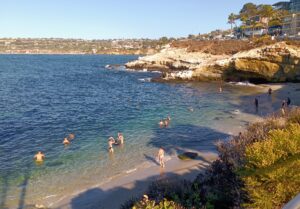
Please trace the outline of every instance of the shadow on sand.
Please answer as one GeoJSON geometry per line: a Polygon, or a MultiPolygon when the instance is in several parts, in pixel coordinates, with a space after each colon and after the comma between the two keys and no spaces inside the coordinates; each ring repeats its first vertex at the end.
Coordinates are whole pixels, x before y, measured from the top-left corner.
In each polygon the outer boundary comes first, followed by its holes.
{"type": "MultiPolygon", "coordinates": [[[[202,152],[215,152],[215,147],[214,142],[219,139],[222,139],[229,136],[227,134],[221,133],[206,127],[199,127],[192,125],[180,125],[163,129],[154,129],[155,136],[150,141],[148,145],[151,146],[159,147],[163,146],[167,153],[172,154],[177,153],[181,153],[187,150],[200,153],[198,160],[202,160],[199,163],[191,168],[183,169],[184,171],[180,175],[172,171],[166,172],[158,167],[155,167],[156,174],[144,178],[140,176],[131,183],[127,180],[123,185],[104,190],[99,187],[90,189],[74,197],[70,203],[66,203],[66,208],[79,209],[84,208],[89,209],[118,209],[125,202],[133,198],[140,197],[146,192],[149,185],[155,180],[170,179],[193,179],[208,165],[206,164],[211,162],[201,155],[202,152]]],[[[145,159],[157,165],[159,165],[154,157],[145,154],[145,159]]],[[[61,207],[65,209],[65,206],[61,207]]]]}

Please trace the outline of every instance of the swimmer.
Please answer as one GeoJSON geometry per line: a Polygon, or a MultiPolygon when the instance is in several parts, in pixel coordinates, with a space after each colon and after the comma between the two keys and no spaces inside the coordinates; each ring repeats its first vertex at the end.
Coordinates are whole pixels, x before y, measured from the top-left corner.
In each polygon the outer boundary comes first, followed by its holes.
{"type": "Polygon", "coordinates": [[[73,140],[75,138],[75,134],[71,133],[70,133],[68,137],[69,140],[73,140]]]}
{"type": "Polygon", "coordinates": [[[161,146],[160,148],[157,155],[159,162],[159,163],[161,167],[165,167],[164,158],[165,151],[164,150],[161,146]]]}
{"type": "Polygon", "coordinates": [[[167,120],[170,121],[171,121],[171,120],[170,116],[167,116],[167,120]]]}
{"type": "Polygon", "coordinates": [[[221,94],[223,90],[221,86],[219,87],[219,91],[221,94]]]}
{"type": "Polygon", "coordinates": [[[123,134],[119,132],[118,135],[118,144],[123,144],[124,142],[124,138],[123,134]]]}
{"type": "Polygon", "coordinates": [[[116,143],[114,138],[113,137],[109,137],[108,142],[108,150],[111,154],[112,153],[114,152],[113,148],[113,144],[115,144],[116,143]]]}
{"type": "Polygon", "coordinates": [[[271,95],[272,93],[272,89],[270,87],[268,90],[268,94],[271,95]]]}
{"type": "Polygon", "coordinates": [[[160,120],[159,125],[161,129],[164,125],[164,124],[163,120],[160,120]]]}
{"type": "Polygon", "coordinates": [[[64,138],[63,142],[61,142],[65,145],[69,145],[70,144],[70,140],[69,142],[68,138],[64,138]]]}
{"type": "Polygon", "coordinates": [[[165,127],[167,127],[169,124],[169,119],[168,121],[167,119],[163,121],[165,127]]]}
{"type": "Polygon", "coordinates": [[[36,161],[37,162],[42,162],[44,160],[45,156],[40,150],[34,157],[34,158],[36,161]]]}

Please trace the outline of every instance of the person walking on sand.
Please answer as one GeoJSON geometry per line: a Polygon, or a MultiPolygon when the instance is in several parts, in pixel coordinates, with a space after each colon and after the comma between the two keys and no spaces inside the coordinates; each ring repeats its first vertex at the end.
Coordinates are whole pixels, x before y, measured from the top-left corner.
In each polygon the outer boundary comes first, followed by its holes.
{"type": "Polygon", "coordinates": [[[43,161],[45,157],[45,156],[40,150],[34,157],[34,158],[36,161],[37,162],[43,162],[43,161]]]}
{"type": "Polygon", "coordinates": [[[109,137],[108,142],[108,150],[111,154],[112,153],[114,152],[113,148],[113,144],[115,144],[115,139],[113,137],[109,137]]]}
{"type": "Polygon", "coordinates": [[[284,100],[283,99],[281,106],[281,111],[282,115],[285,115],[285,109],[287,105],[287,102],[284,100]]]}
{"type": "Polygon", "coordinates": [[[255,103],[255,107],[258,108],[258,99],[256,97],[254,103],[255,103]]]}
{"type": "Polygon", "coordinates": [[[291,101],[289,97],[287,97],[287,101],[286,104],[288,107],[291,103],[291,101]]]}
{"type": "Polygon", "coordinates": [[[161,167],[165,167],[164,158],[165,151],[164,150],[161,146],[160,148],[157,155],[159,162],[159,163],[161,167]]]}
{"type": "Polygon", "coordinates": [[[120,131],[118,134],[118,144],[122,144],[120,145],[124,144],[124,137],[122,133],[120,131]]]}

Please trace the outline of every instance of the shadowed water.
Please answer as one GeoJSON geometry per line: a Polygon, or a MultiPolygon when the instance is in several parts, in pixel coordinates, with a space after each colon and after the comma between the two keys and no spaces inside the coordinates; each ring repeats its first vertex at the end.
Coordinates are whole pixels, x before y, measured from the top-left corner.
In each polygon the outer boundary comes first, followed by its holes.
{"type": "MultiPolygon", "coordinates": [[[[93,185],[102,183],[141,166],[147,166],[147,163],[155,163],[154,155],[160,145],[168,147],[169,154],[173,154],[185,147],[213,147],[213,141],[227,136],[229,127],[236,126],[236,132],[256,116],[243,115],[242,112],[256,114],[252,104],[253,94],[258,92],[255,88],[228,86],[221,95],[218,91],[218,85],[204,83],[200,84],[192,83],[170,84],[145,82],[158,74],[145,72],[130,72],[123,70],[108,70],[103,67],[108,64],[123,64],[137,58],[136,56],[125,56],[55,55],[0,55],[0,208],[11,207],[22,207],[27,204],[41,203],[50,205],[60,198],[62,194],[73,192],[93,185]],[[107,153],[107,137],[112,136],[116,137],[118,130],[125,134],[125,145],[116,147],[113,156],[107,153]],[[161,129],[157,126],[158,121],[169,114],[172,119],[169,129],[161,129]],[[46,154],[46,161],[40,165],[36,165],[32,159],[35,153],[40,150],[46,154]],[[76,137],[69,147],[62,146],[62,140],[70,133],[74,133],[76,137]],[[248,105],[240,106],[241,99],[248,101],[248,105]],[[234,112],[237,108],[241,112],[234,112]]],[[[274,108],[267,105],[266,109],[274,108]]],[[[263,105],[260,111],[264,111],[263,105]]]]}

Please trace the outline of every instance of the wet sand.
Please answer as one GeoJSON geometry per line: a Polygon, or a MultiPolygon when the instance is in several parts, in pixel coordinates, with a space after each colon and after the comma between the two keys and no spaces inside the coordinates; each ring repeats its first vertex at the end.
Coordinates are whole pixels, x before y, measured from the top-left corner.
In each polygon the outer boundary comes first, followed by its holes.
{"type": "Polygon", "coordinates": [[[71,196],[64,197],[58,202],[50,206],[52,208],[57,208],[66,209],[70,208],[74,209],[85,208],[118,209],[125,202],[134,197],[140,197],[145,192],[152,181],[168,178],[176,178],[192,180],[199,174],[201,169],[205,168],[213,161],[217,158],[217,152],[212,150],[199,152],[199,156],[196,160],[182,161],[174,156],[170,160],[166,162],[166,167],[162,168],[156,164],[146,169],[141,169],[120,177],[102,185],[87,189],[86,191],[80,192],[71,196]]]}
{"type": "MultiPolygon", "coordinates": [[[[125,201],[129,200],[133,197],[139,197],[144,194],[150,184],[155,180],[166,178],[176,178],[192,180],[212,162],[217,158],[217,154],[216,150],[212,148],[204,149],[199,147],[199,156],[196,160],[186,161],[181,161],[175,156],[171,156],[170,160],[166,162],[166,166],[163,170],[154,161],[152,166],[147,168],[141,168],[133,171],[125,175],[117,177],[109,182],[101,185],[96,185],[95,187],[86,189],[85,191],[77,192],[73,194],[67,194],[58,201],[47,206],[51,208],[71,209],[88,208],[115,209],[119,208],[125,201]]],[[[300,105],[300,84],[285,84],[275,85],[270,85],[260,85],[261,91],[262,93],[267,91],[270,87],[273,89],[273,94],[277,94],[281,98],[291,97],[292,105],[300,105]]],[[[237,131],[235,127],[231,127],[231,132],[235,135],[237,131]]],[[[253,122],[261,119],[258,116],[253,122]]],[[[193,150],[197,150],[195,147],[193,150]]]]}

